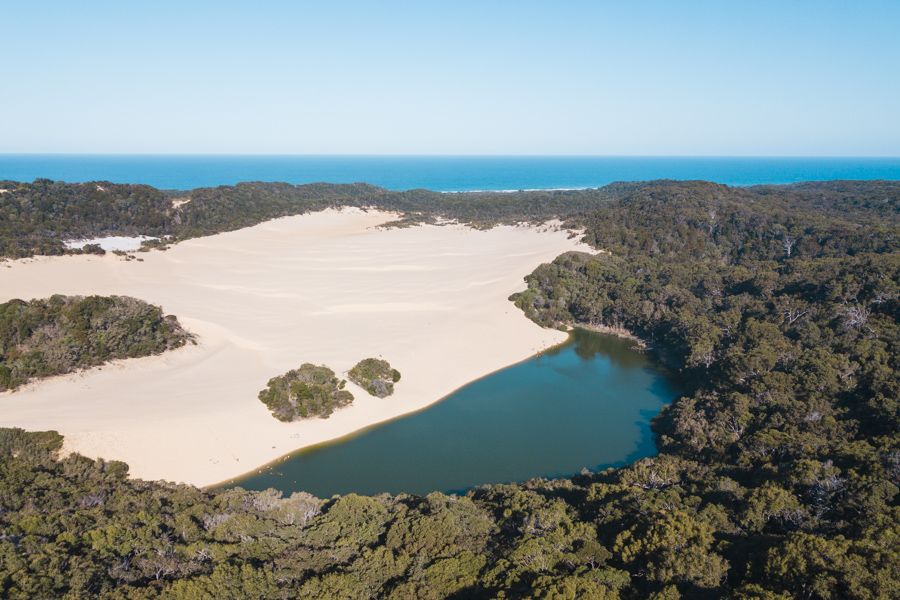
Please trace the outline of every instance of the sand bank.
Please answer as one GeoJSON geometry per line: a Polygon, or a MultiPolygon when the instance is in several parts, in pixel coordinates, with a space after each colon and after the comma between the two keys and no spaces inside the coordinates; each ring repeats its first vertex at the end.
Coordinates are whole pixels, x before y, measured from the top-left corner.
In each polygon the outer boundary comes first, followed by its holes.
{"type": "Polygon", "coordinates": [[[134,476],[207,485],[237,476],[293,450],[326,441],[431,404],[465,383],[562,341],[564,333],[538,328],[506,299],[524,286],[522,278],[537,266],[568,250],[585,249],[564,231],[531,227],[501,227],[481,232],[460,225],[378,229],[397,215],[348,209],[280,219],[242,230],[184,242],[165,252],[140,253],[143,263],[114,256],[67,256],[0,263],[0,301],[45,297],[54,293],[131,295],[162,306],[199,337],[199,344],[154,357],[121,361],[96,369],[43,381],[0,396],[0,424],[33,430],[56,429],[66,436],[66,449],[89,456],[127,461],[134,476]],[[367,356],[383,356],[404,374],[393,396],[378,400],[348,382],[356,402],[327,419],[282,424],[255,397],[268,379],[304,362],[323,363],[342,373],[367,356]]]}

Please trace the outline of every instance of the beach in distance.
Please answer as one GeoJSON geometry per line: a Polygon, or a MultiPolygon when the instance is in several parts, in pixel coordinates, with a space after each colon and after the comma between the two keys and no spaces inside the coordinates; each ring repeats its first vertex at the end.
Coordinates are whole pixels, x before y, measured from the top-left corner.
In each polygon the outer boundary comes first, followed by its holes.
{"type": "Polygon", "coordinates": [[[95,369],[33,383],[5,397],[0,425],[35,430],[56,429],[65,436],[65,450],[127,462],[134,477],[209,485],[243,474],[294,450],[333,439],[429,405],[468,382],[563,341],[565,333],[537,326],[507,299],[510,294],[524,288],[523,277],[565,251],[589,249],[557,225],[496,227],[485,232],[459,225],[379,228],[397,215],[346,208],[278,219],[252,227],[179,243],[168,250],[136,254],[143,260],[126,260],[116,255],[47,257],[13,261],[0,265],[0,301],[64,294],[131,295],[161,306],[197,335],[199,343],[157,356],[117,362],[95,369]],[[381,400],[348,382],[356,401],[328,418],[282,423],[256,398],[268,379],[307,362],[329,365],[342,377],[358,360],[370,356],[382,356],[404,374],[393,395],[381,400]]]}

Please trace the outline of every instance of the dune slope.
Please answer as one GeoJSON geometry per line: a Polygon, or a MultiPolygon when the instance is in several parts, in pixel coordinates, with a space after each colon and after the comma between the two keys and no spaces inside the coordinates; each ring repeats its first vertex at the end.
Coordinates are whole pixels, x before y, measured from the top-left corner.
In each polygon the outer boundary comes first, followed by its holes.
{"type": "Polygon", "coordinates": [[[484,232],[458,225],[384,229],[376,227],[397,215],[348,209],[283,218],[238,231],[183,242],[164,252],[141,253],[142,263],[113,256],[75,256],[29,259],[0,264],[0,299],[45,297],[54,294],[127,294],[162,306],[198,336],[199,344],[152,357],[119,362],[97,369],[40,382],[0,396],[0,424],[33,430],[56,429],[66,436],[66,449],[90,456],[127,461],[134,476],[209,485],[237,476],[296,449],[339,437],[364,427],[429,405],[470,380],[522,359],[564,339],[562,332],[538,328],[506,299],[524,286],[522,278],[539,264],[582,245],[554,227],[499,227],[484,232]],[[256,396],[268,379],[306,362],[328,365],[342,375],[362,358],[381,355],[404,374],[393,395],[381,400],[348,383],[356,402],[328,418],[289,423],[277,422],[256,396]]]}

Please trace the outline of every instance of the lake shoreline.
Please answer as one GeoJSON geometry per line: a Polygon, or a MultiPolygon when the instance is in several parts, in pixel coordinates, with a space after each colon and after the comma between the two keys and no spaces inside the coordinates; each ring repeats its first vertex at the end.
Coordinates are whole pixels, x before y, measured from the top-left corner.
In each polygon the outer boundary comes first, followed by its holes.
{"type": "Polygon", "coordinates": [[[595,325],[580,323],[566,324],[568,331],[579,328],[597,333],[609,335],[622,339],[628,340],[635,343],[638,348],[643,351],[648,351],[650,347],[646,341],[629,330],[621,327],[612,327],[604,325],[595,325]]]}
{"type": "Polygon", "coordinates": [[[245,473],[214,484],[202,486],[202,489],[209,491],[225,487],[240,487],[240,482],[259,474],[265,470],[300,454],[320,448],[337,445],[361,436],[370,431],[388,424],[417,414],[433,408],[464,388],[494,375],[505,370],[516,366],[538,357],[546,353],[565,346],[572,342],[572,332],[567,332],[568,338],[541,350],[531,355],[506,365],[501,366],[470,381],[465,382],[435,401],[405,413],[397,415],[386,420],[372,423],[340,437],[330,439],[295,449],[245,473]]]}
{"type": "Polygon", "coordinates": [[[180,242],[165,252],[144,252],[142,261],[127,261],[115,256],[72,255],[9,261],[0,272],[0,285],[4,298],[41,298],[57,293],[72,295],[129,295],[161,306],[197,336],[198,344],[181,351],[127,361],[35,383],[4,397],[0,425],[35,430],[58,430],[65,438],[64,452],[127,462],[134,478],[183,482],[206,487],[241,476],[284,456],[433,405],[466,384],[564,342],[564,332],[543,329],[526,318],[507,298],[524,287],[524,279],[534,268],[567,251],[588,248],[565,231],[531,226],[499,226],[485,232],[461,225],[382,228],[395,214],[355,209],[331,210],[277,219],[235,231],[180,242]],[[283,423],[276,420],[256,397],[268,379],[306,362],[325,364],[341,375],[366,356],[383,356],[404,374],[393,397],[377,399],[348,382],[355,403],[325,419],[283,423]]]}
{"type": "Polygon", "coordinates": [[[658,453],[651,425],[652,418],[675,396],[677,385],[670,373],[629,340],[577,327],[563,343],[469,383],[429,407],[327,443],[305,448],[207,491],[237,488],[258,491],[273,488],[285,496],[302,491],[323,499],[350,494],[426,494],[432,491],[460,495],[480,486],[569,477],[585,469],[597,471],[658,453]]]}

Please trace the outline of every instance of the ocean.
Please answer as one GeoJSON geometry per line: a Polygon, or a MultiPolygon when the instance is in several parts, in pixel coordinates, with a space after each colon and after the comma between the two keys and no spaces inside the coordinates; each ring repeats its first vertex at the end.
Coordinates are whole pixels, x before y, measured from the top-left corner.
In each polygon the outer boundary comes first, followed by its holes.
{"type": "Polygon", "coordinates": [[[169,155],[0,155],[0,180],[31,181],[37,177],[72,182],[101,180],[119,183],[143,183],[166,189],[184,189],[232,184],[244,181],[280,181],[292,183],[328,182],[335,183],[365,182],[395,190],[422,188],[445,192],[485,190],[562,189],[598,187],[612,182],[658,179],[702,179],[730,185],[781,184],[812,180],[851,179],[900,179],[900,158],[642,157],[541,156],[305,156],[169,155]]]}

